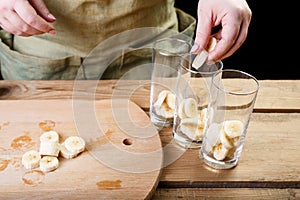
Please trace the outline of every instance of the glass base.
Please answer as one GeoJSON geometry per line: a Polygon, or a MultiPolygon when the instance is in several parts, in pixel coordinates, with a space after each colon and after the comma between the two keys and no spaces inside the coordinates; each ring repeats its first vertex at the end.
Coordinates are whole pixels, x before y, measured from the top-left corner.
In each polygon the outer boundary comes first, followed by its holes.
{"type": "Polygon", "coordinates": [[[157,115],[154,113],[150,113],[150,118],[152,123],[157,127],[161,128],[166,127],[166,128],[168,127],[172,127],[173,125],[173,118],[169,118],[167,119],[157,115]]]}
{"type": "Polygon", "coordinates": [[[202,142],[201,140],[199,141],[194,141],[188,138],[181,133],[176,133],[178,132],[173,131],[173,136],[176,143],[180,146],[187,149],[198,148],[200,148],[202,146],[202,142]]]}
{"type": "Polygon", "coordinates": [[[202,151],[200,151],[200,155],[199,156],[203,158],[205,164],[215,169],[230,169],[235,167],[238,163],[238,159],[234,159],[226,161],[219,161],[214,159],[207,155],[202,151]]]}

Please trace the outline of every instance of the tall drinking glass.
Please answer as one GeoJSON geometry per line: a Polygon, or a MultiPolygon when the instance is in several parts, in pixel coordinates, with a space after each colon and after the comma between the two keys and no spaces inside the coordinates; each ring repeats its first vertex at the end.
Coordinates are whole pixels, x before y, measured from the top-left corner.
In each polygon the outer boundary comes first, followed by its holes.
{"type": "Polygon", "coordinates": [[[177,81],[177,76],[180,65],[182,58],[186,56],[189,51],[190,53],[191,46],[190,42],[185,40],[174,37],[168,37],[161,39],[157,40],[153,45],[152,65],[153,65],[151,81],[150,106],[150,118],[153,124],[160,128],[165,127],[171,127],[173,123],[175,107],[175,92],[177,81]]]}
{"type": "Polygon", "coordinates": [[[204,135],[200,154],[206,164],[216,169],[228,169],[236,166],[241,155],[248,127],[255,102],[260,85],[257,79],[248,73],[242,71],[230,69],[226,69],[219,72],[214,75],[212,80],[207,117],[207,126],[204,135]]]}
{"type": "Polygon", "coordinates": [[[201,147],[202,139],[204,132],[206,124],[205,120],[206,116],[208,101],[210,91],[210,87],[212,76],[223,68],[223,64],[221,61],[212,64],[208,64],[205,62],[199,66],[196,67],[194,66],[195,60],[198,61],[199,56],[194,55],[190,54],[189,56],[182,59],[181,65],[179,70],[177,83],[176,94],[176,101],[174,121],[173,130],[173,136],[176,143],[182,147],[187,148],[197,148],[201,147]]]}

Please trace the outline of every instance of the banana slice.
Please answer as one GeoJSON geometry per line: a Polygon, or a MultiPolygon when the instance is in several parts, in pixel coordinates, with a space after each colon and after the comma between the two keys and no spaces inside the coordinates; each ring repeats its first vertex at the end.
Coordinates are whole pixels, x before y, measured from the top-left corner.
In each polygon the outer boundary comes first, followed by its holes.
{"type": "Polygon", "coordinates": [[[78,136],[70,136],[64,141],[64,145],[67,150],[73,153],[77,153],[78,154],[84,151],[85,147],[85,143],[84,139],[78,136]]]}
{"type": "Polygon", "coordinates": [[[205,108],[201,110],[200,113],[199,120],[200,118],[199,125],[200,127],[204,128],[205,124],[205,122],[207,114],[207,108],[205,108]]]}
{"type": "Polygon", "coordinates": [[[194,140],[202,140],[202,139],[204,135],[204,128],[199,126],[199,123],[198,126],[196,130],[195,137],[196,135],[196,139],[194,140]]]}
{"type": "Polygon", "coordinates": [[[157,111],[157,114],[163,117],[168,119],[169,118],[173,118],[174,116],[174,110],[170,108],[167,104],[167,103],[164,102],[161,106],[162,107],[157,108],[156,113],[157,111]]]}
{"type": "Polygon", "coordinates": [[[26,152],[25,152],[22,157],[22,161],[21,161],[23,165],[26,169],[33,169],[39,167],[40,162],[41,158],[41,156],[38,151],[34,150],[30,150],[26,152]]]}
{"type": "Polygon", "coordinates": [[[228,120],[223,122],[223,127],[224,131],[227,135],[228,137],[233,138],[238,137],[242,135],[244,130],[243,123],[239,120],[228,120]]]}
{"type": "Polygon", "coordinates": [[[213,155],[215,159],[220,161],[225,159],[228,153],[228,149],[224,147],[225,146],[221,144],[223,143],[217,143],[214,147],[213,145],[212,152],[213,150],[213,155]]]}
{"type": "Polygon", "coordinates": [[[175,109],[175,104],[176,96],[171,92],[170,91],[167,95],[167,96],[165,100],[166,104],[173,110],[175,109]]]}
{"type": "Polygon", "coordinates": [[[60,146],[60,154],[63,158],[70,159],[77,157],[78,153],[76,152],[71,152],[68,150],[66,148],[64,143],[63,142],[60,146]]]}
{"type": "Polygon", "coordinates": [[[197,104],[196,100],[192,98],[189,98],[184,100],[184,105],[183,109],[186,116],[190,118],[196,118],[198,114],[197,104]]]}
{"type": "Polygon", "coordinates": [[[233,147],[233,143],[232,139],[228,137],[223,128],[221,128],[220,133],[220,141],[225,148],[230,149],[233,147]]]}
{"type": "Polygon", "coordinates": [[[181,119],[190,118],[197,118],[198,115],[197,104],[196,100],[192,98],[188,98],[183,100],[182,100],[178,107],[178,115],[181,119]]]}
{"type": "Polygon", "coordinates": [[[42,142],[40,143],[40,147],[39,151],[40,155],[45,156],[51,156],[58,157],[59,153],[59,143],[55,142],[42,142]]]}
{"type": "Polygon", "coordinates": [[[211,52],[215,47],[217,43],[217,39],[215,37],[211,37],[207,46],[207,52],[211,52]]]}
{"type": "Polygon", "coordinates": [[[185,100],[181,101],[178,107],[178,111],[177,112],[179,117],[182,119],[189,118],[185,115],[184,108],[185,101],[183,101],[185,100]]]}
{"type": "Polygon", "coordinates": [[[59,134],[55,131],[51,130],[51,131],[44,132],[40,137],[40,142],[59,142],[59,134]]]}
{"type": "Polygon", "coordinates": [[[156,108],[156,113],[161,116],[165,118],[172,118],[174,117],[175,103],[175,96],[172,92],[167,90],[164,90],[159,93],[157,101],[154,104],[155,110],[156,108]]]}
{"type": "Polygon", "coordinates": [[[186,118],[181,120],[180,128],[181,132],[187,136],[189,138],[193,140],[197,140],[202,139],[203,135],[203,129],[201,128],[199,128],[198,124],[199,122],[197,118],[186,118]]]}
{"type": "Polygon", "coordinates": [[[192,64],[192,67],[198,70],[205,62],[206,61],[208,56],[208,52],[204,50],[200,52],[195,58],[192,64]]]}
{"type": "Polygon", "coordinates": [[[164,103],[167,96],[169,92],[170,94],[170,91],[166,90],[162,90],[158,95],[157,100],[154,104],[155,107],[160,107],[163,103],[163,101],[164,103]]]}
{"type": "Polygon", "coordinates": [[[59,164],[59,161],[57,157],[51,156],[44,156],[40,161],[40,170],[44,172],[48,172],[53,171],[58,168],[59,164]]]}

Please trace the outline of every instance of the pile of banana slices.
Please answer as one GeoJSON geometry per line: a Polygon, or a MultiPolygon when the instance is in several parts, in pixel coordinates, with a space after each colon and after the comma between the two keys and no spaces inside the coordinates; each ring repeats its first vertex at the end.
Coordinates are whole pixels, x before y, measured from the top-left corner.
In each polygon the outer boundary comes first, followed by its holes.
{"type": "Polygon", "coordinates": [[[178,115],[180,118],[180,124],[179,126],[182,133],[186,135],[189,139],[194,140],[201,140],[203,136],[205,125],[205,119],[207,112],[207,108],[202,109],[199,114],[198,109],[197,101],[193,98],[188,98],[183,100],[182,100],[178,108],[178,115]]]}
{"type": "Polygon", "coordinates": [[[156,114],[167,119],[171,119],[174,117],[175,105],[175,94],[168,90],[162,90],[158,95],[156,102],[155,101],[154,106],[156,114]]]}
{"type": "Polygon", "coordinates": [[[212,147],[212,153],[215,159],[220,160],[220,161],[226,159],[224,158],[229,158],[229,159],[233,158],[236,149],[239,145],[240,141],[240,138],[243,133],[244,129],[244,127],[243,123],[239,120],[227,120],[222,123],[219,134],[219,139],[218,139],[216,144],[212,147]]]}
{"type": "Polygon", "coordinates": [[[64,158],[69,159],[74,158],[78,155],[85,150],[85,141],[81,137],[77,136],[69,136],[63,143],[59,144],[59,134],[55,131],[51,130],[43,133],[40,137],[40,146],[39,151],[35,150],[30,150],[24,153],[22,157],[22,162],[23,166],[27,169],[33,169],[39,167],[41,171],[45,172],[49,172],[54,170],[58,168],[59,164],[58,156],[62,156],[64,158]]]}

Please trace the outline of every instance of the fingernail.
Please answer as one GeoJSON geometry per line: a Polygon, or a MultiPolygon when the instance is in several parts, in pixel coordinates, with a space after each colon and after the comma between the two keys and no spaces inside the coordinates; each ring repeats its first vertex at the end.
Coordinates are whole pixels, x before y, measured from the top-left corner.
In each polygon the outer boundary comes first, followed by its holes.
{"type": "Polygon", "coordinates": [[[56,34],[56,30],[53,29],[48,32],[53,35],[56,34]]]}
{"type": "Polygon", "coordinates": [[[55,16],[50,13],[49,12],[48,17],[49,19],[56,20],[55,16]]]}
{"type": "Polygon", "coordinates": [[[195,53],[198,49],[200,47],[196,44],[194,44],[191,49],[191,53],[195,53]]]}

